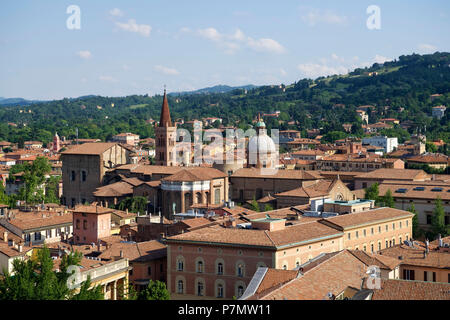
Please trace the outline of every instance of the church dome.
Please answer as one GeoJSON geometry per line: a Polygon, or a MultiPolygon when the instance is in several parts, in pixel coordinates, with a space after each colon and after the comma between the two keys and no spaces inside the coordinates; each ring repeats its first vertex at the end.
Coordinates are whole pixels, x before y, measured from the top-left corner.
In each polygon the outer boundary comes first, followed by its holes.
{"type": "Polygon", "coordinates": [[[273,140],[268,136],[265,134],[261,135],[256,135],[252,137],[249,141],[248,148],[249,153],[254,153],[265,154],[272,153],[272,154],[276,152],[275,144],[273,140]]]}

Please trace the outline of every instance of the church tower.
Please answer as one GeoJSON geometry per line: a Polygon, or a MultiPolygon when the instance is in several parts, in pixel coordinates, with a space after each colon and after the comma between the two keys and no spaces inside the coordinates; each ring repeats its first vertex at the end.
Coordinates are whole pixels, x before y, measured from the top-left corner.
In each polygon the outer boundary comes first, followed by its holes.
{"type": "Polygon", "coordinates": [[[172,124],[167,97],[165,88],[164,90],[164,94],[159,125],[155,129],[155,140],[156,145],[155,150],[155,164],[165,166],[175,166],[176,164],[175,146],[176,140],[176,126],[172,126],[172,124]]]}
{"type": "Polygon", "coordinates": [[[55,153],[59,151],[61,149],[61,145],[59,136],[58,135],[56,131],[54,138],[53,139],[53,144],[52,148],[55,153]]]}

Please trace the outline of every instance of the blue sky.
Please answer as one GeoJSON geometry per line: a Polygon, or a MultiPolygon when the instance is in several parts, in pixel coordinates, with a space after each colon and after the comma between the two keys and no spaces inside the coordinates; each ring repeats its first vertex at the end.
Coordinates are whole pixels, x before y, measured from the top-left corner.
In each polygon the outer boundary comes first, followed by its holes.
{"type": "Polygon", "coordinates": [[[198,89],[219,84],[238,85],[288,84],[302,78],[346,72],[350,69],[396,58],[404,54],[450,51],[450,2],[446,0],[412,1],[400,0],[293,1],[235,0],[220,1],[130,0],[126,1],[102,0],[40,1],[22,0],[18,1],[2,0],[0,6],[0,96],[33,99],[55,99],[92,94],[115,96],[161,93],[165,83],[169,92],[198,89]],[[365,11],[369,5],[378,5],[381,13],[381,30],[369,30],[365,24],[370,15],[365,11]],[[69,5],[76,5],[81,9],[80,30],[68,30],[66,22],[70,15],[65,12],[69,5]]]}

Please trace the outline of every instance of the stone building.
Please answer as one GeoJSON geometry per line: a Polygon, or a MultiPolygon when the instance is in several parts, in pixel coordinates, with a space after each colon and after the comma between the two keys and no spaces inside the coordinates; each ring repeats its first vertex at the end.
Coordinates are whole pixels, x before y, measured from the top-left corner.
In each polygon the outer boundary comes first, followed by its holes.
{"type": "Polygon", "coordinates": [[[115,168],[116,166],[126,164],[130,162],[129,154],[130,150],[116,143],[87,143],[73,147],[61,154],[62,166],[63,192],[62,203],[70,207],[87,202],[91,202],[95,200],[93,193],[98,187],[102,186],[104,176],[107,170],[115,168]]]}

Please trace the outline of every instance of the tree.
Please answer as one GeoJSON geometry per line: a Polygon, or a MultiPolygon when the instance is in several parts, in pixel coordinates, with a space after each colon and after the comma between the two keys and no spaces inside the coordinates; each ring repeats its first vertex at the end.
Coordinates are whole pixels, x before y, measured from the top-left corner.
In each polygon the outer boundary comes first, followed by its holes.
{"type": "Polygon", "coordinates": [[[435,238],[440,233],[442,237],[446,237],[449,233],[449,231],[445,223],[445,213],[444,209],[442,205],[442,200],[438,197],[435,202],[435,208],[433,211],[432,222],[431,227],[432,225],[432,232],[435,238]]]}
{"type": "Polygon", "coordinates": [[[157,281],[150,280],[150,281],[147,287],[143,290],[139,292],[137,299],[140,300],[169,300],[170,296],[169,292],[166,287],[165,283],[157,280],[157,281]]]}
{"type": "Polygon", "coordinates": [[[258,212],[260,211],[259,205],[257,201],[256,201],[254,197],[253,200],[251,202],[251,210],[258,212]]]}
{"type": "Polygon", "coordinates": [[[273,211],[274,210],[272,206],[268,204],[266,204],[264,208],[264,212],[271,211],[273,211]]]}
{"type": "Polygon", "coordinates": [[[395,202],[390,189],[388,189],[385,194],[382,198],[385,206],[392,208],[396,207],[395,206],[395,202]]]}
{"type": "Polygon", "coordinates": [[[414,203],[411,203],[411,207],[407,210],[415,215],[413,216],[412,221],[412,226],[413,238],[415,239],[420,237],[421,235],[421,234],[418,223],[418,214],[415,208],[415,207],[414,203]]]}
{"type": "Polygon", "coordinates": [[[69,278],[72,274],[67,272],[70,265],[78,265],[82,257],[81,253],[71,253],[62,257],[58,272],[53,270],[53,262],[48,248],[45,246],[41,249],[37,249],[36,255],[26,260],[15,259],[13,262],[13,272],[10,274],[7,270],[3,270],[4,277],[0,279],[0,300],[62,300],[71,299],[80,300],[103,299],[103,295],[99,286],[91,288],[90,279],[81,283],[80,289],[78,293],[74,289],[70,289],[67,284],[69,278]]]}
{"type": "Polygon", "coordinates": [[[374,200],[377,202],[379,201],[379,185],[378,183],[374,183],[369,187],[365,189],[365,199],[374,200]]]}

